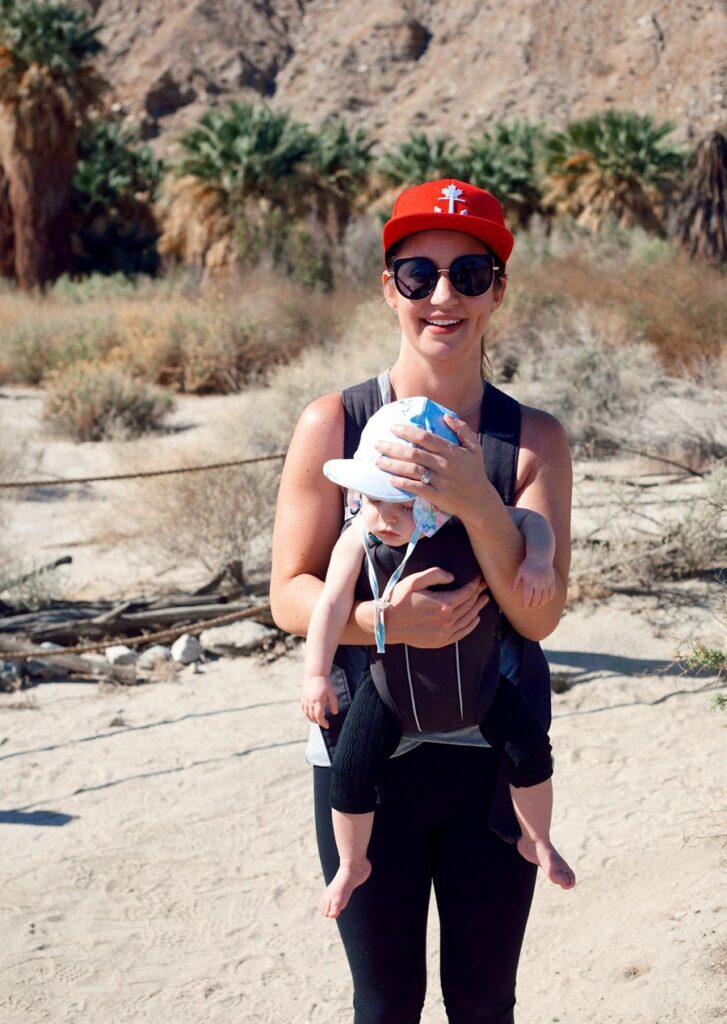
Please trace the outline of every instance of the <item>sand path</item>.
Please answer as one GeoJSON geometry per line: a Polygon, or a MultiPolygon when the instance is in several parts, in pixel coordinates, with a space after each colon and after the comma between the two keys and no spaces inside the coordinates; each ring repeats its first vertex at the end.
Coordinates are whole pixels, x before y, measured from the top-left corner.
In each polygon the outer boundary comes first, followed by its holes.
{"type": "MultiPolygon", "coordinates": [[[[267,666],[253,659],[222,661],[182,673],[177,681],[113,691],[82,684],[48,684],[19,695],[0,695],[4,941],[0,961],[0,1006],[5,1020],[37,1024],[112,1020],[117,1023],[333,1024],[350,1019],[350,989],[335,927],[315,913],[320,884],[311,819],[310,774],[302,759],[305,729],[297,708],[300,655],[294,654],[267,666]]],[[[547,647],[554,670],[570,675],[571,689],[555,697],[554,742],[557,758],[557,804],[554,834],[578,872],[579,886],[569,895],[539,881],[521,968],[518,1024],[664,1023],[723,1019],[727,936],[725,932],[725,715],[709,711],[710,681],[660,673],[673,645],[645,620],[649,610],[623,599],[596,613],[585,607],[568,614],[547,647]]],[[[436,924],[431,920],[430,989],[423,1024],[441,1024],[444,1018],[437,991],[436,924]]]]}

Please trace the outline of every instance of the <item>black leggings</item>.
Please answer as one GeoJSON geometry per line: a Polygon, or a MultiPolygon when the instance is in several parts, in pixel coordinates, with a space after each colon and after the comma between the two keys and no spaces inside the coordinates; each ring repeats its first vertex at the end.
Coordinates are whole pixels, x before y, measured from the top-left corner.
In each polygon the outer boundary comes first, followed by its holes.
{"type": "MultiPolygon", "coordinates": [[[[500,764],[493,750],[426,743],[388,762],[379,789],[381,803],[377,806],[369,854],[373,868],[371,878],[356,890],[337,921],[354,982],[354,1024],[417,1024],[420,1020],[426,989],[425,935],[431,887],[433,883],[440,920],[440,968],[442,991],[449,1024],[512,1024],[517,966],[534,887],[536,868],[490,830],[488,820],[500,764]]],[[[327,884],[339,866],[329,807],[330,768],[314,768],[316,826],[320,858],[327,884]]]]}

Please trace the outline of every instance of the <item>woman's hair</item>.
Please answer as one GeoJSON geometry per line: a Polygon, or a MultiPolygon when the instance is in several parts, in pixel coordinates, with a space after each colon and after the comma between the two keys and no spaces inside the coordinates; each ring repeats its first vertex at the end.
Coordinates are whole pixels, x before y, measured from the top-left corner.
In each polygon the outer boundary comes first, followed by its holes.
{"type": "MultiPolygon", "coordinates": [[[[494,374],[486,349],[486,341],[484,333],[480,341],[481,374],[484,379],[492,381],[494,374]]],[[[393,264],[407,238],[402,238],[387,250],[384,257],[385,268],[393,275],[393,264]]],[[[488,253],[500,261],[498,268],[495,272],[492,287],[501,286],[507,275],[507,267],[505,262],[501,260],[493,250],[484,243],[479,243],[484,245],[488,253]]]]}

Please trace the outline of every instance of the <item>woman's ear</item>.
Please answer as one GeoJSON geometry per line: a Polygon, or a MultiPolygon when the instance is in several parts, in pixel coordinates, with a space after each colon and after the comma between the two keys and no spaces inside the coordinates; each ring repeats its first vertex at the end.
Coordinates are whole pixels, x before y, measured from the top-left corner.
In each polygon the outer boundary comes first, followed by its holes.
{"type": "Polygon", "coordinates": [[[386,268],[382,273],[382,285],[384,297],[387,304],[395,313],[397,308],[396,292],[396,288],[394,284],[393,273],[386,268]]]}
{"type": "Polygon", "coordinates": [[[503,301],[507,285],[507,278],[503,276],[496,278],[493,284],[493,302],[492,313],[499,308],[503,301]]]}

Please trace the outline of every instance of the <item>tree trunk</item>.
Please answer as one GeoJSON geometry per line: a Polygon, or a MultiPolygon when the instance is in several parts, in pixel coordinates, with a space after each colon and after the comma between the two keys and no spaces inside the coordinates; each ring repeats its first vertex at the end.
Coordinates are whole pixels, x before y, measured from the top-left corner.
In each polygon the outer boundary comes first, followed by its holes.
{"type": "Polygon", "coordinates": [[[32,125],[4,111],[0,119],[0,155],[8,181],[10,205],[12,209],[15,246],[15,272],[19,286],[26,290],[43,287],[71,267],[70,226],[70,207],[71,187],[76,161],[76,126],[67,116],[61,105],[50,100],[46,104],[33,104],[32,125]]]}
{"type": "Polygon", "coordinates": [[[15,278],[15,256],[13,222],[12,210],[10,205],[8,181],[1,163],[0,166],[0,277],[15,278]]]}

